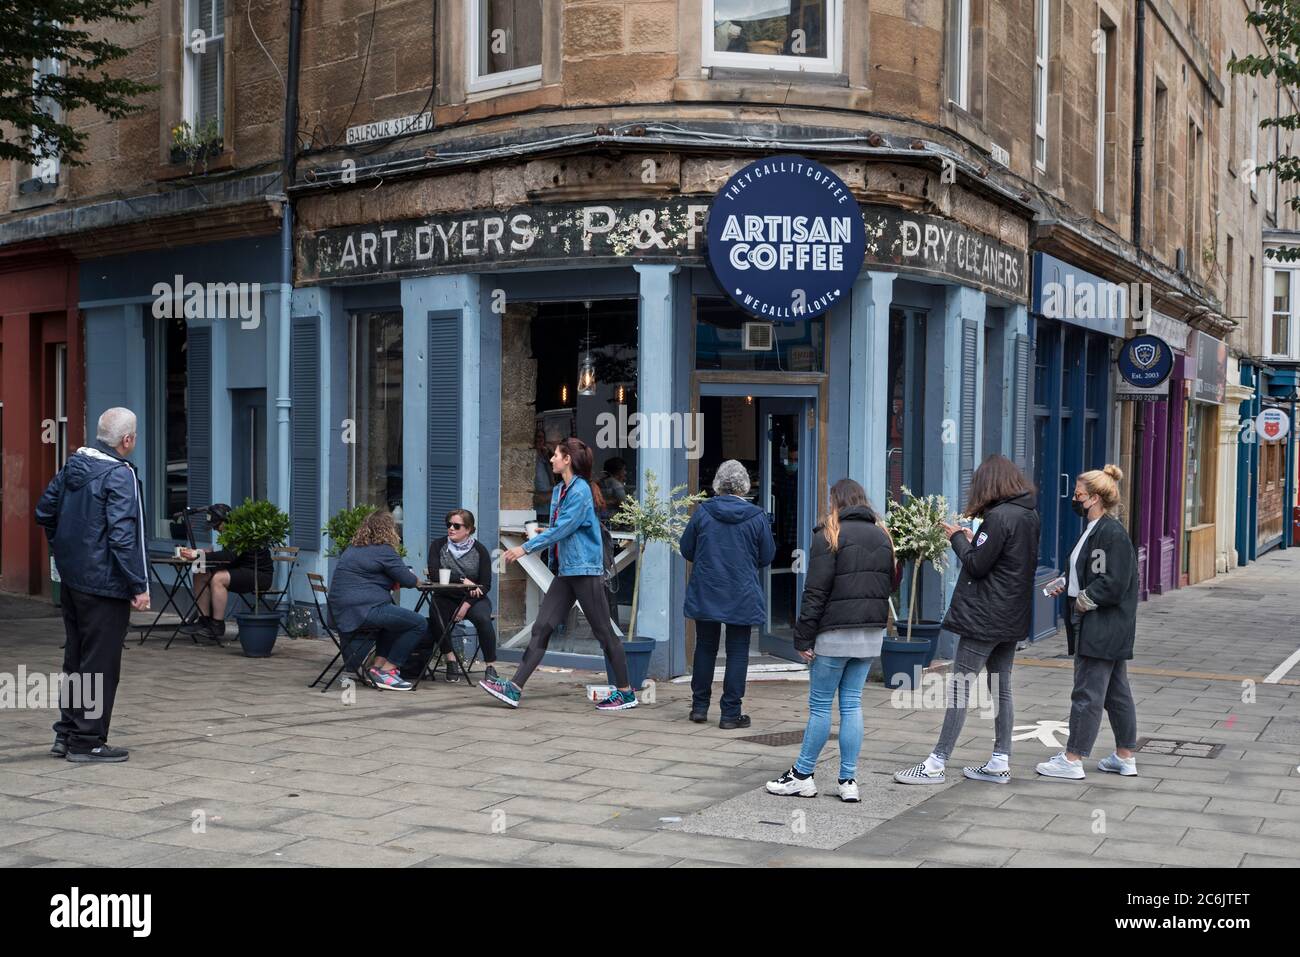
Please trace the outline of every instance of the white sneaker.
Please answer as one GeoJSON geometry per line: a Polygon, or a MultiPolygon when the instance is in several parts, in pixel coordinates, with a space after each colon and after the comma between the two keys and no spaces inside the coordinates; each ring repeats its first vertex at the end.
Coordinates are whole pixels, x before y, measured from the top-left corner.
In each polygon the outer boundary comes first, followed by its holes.
{"type": "Polygon", "coordinates": [[[1009,768],[998,770],[989,770],[987,763],[979,767],[963,767],[963,775],[969,779],[1001,784],[1010,783],[1010,772],[1009,768]]]}
{"type": "Polygon", "coordinates": [[[841,801],[848,803],[856,803],[860,802],[859,786],[854,778],[838,783],[838,793],[841,801]]]}
{"type": "Polygon", "coordinates": [[[1097,765],[1098,769],[1104,772],[1117,773],[1123,776],[1137,776],[1136,759],[1132,758],[1126,759],[1119,757],[1117,753],[1112,753],[1111,755],[1100,760],[1097,765]]]}
{"type": "Polygon", "coordinates": [[[1072,762],[1067,759],[1064,752],[1060,752],[1049,761],[1037,764],[1036,769],[1038,773],[1045,776],[1068,779],[1080,780],[1085,778],[1082,761],[1076,761],[1072,762]]]}
{"type": "Polygon", "coordinates": [[[786,796],[798,796],[808,798],[816,797],[817,791],[813,775],[803,779],[795,777],[793,767],[777,779],[766,783],[767,792],[775,795],[786,796]]]}
{"type": "Polygon", "coordinates": [[[945,783],[945,773],[943,769],[933,772],[928,770],[924,762],[915,766],[895,772],[893,777],[896,782],[903,784],[932,785],[945,783]]]}

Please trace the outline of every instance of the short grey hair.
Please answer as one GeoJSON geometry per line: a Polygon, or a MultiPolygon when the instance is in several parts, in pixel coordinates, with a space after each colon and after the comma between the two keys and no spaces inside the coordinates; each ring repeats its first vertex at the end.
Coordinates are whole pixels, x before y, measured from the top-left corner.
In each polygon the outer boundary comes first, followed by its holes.
{"type": "Polygon", "coordinates": [[[135,434],[137,429],[137,419],[135,414],[129,409],[122,407],[113,407],[102,413],[98,420],[96,435],[97,440],[103,442],[114,449],[121,444],[126,436],[135,434]]]}
{"type": "Polygon", "coordinates": [[[718,468],[713,481],[713,489],[716,495],[732,494],[744,497],[749,493],[751,485],[747,468],[739,461],[732,459],[723,462],[718,468]]]}

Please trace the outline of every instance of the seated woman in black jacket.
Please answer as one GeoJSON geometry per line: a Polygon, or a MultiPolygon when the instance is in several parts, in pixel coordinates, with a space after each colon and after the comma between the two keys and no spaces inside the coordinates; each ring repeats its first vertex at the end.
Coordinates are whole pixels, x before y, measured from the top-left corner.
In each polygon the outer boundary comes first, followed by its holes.
{"type": "Polygon", "coordinates": [[[486,679],[496,681],[496,637],[492,619],[492,604],[488,596],[492,585],[492,563],[490,553],[475,537],[476,526],[473,513],[466,509],[454,509],[446,514],[447,535],[434,540],[428,550],[428,579],[436,583],[441,569],[450,570],[450,581],[471,584],[473,588],[466,593],[436,595],[431,603],[427,636],[420,644],[405,670],[417,675],[431,656],[436,644],[446,656],[446,679],[451,682],[457,681],[460,675],[451,642],[450,629],[467,618],[474,627],[486,667],[486,679]],[[444,634],[440,624],[443,620],[448,623],[448,631],[444,634]]]}
{"type": "MultiPolygon", "coordinates": [[[[204,567],[209,570],[194,574],[194,589],[200,616],[199,620],[180,629],[182,633],[203,635],[219,641],[225,635],[225,614],[229,594],[252,594],[269,590],[272,585],[274,566],[269,549],[239,553],[223,549],[181,549],[181,557],[192,560],[204,553],[204,567]]],[[[215,531],[220,531],[231,511],[230,506],[219,503],[211,506],[207,513],[208,522],[215,531]]]]}

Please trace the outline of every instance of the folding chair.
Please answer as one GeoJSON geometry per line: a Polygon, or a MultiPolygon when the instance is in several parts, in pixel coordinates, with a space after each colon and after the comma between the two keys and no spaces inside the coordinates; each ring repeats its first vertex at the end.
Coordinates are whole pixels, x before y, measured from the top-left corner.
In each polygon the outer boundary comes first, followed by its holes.
{"type": "Polygon", "coordinates": [[[336,646],[336,654],[311,684],[307,687],[315,687],[338,661],[338,667],[322,689],[322,693],[326,693],[347,667],[346,646],[358,640],[364,640],[369,643],[366,652],[362,657],[362,664],[374,650],[376,629],[364,629],[340,635],[331,626],[322,606],[320,596],[324,596],[325,607],[328,608],[328,591],[323,576],[309,571],[306,575],[310,587],[317,615],[322,627],[336,646]]]}
{"type": "MultiPolygon", "coordinates": [[[[273,572],[273,588],[257,593],[256,601],[266,613],[280,615],[280,628],[287,637],[291,637],[287,627],[287,608],[282,609],[281,605],[286,602],[292,605],[291,589],[292,575],[297,564],[300,548],[289,546],[270,548],[273,572]],[[278,565],[286,565],[287,569],[282,586],[274,589],[275,571],[278,565]]],[[[254,602],[250,600],[249,593],[236,593],[250,613],[256,613],[254,602]]]]}

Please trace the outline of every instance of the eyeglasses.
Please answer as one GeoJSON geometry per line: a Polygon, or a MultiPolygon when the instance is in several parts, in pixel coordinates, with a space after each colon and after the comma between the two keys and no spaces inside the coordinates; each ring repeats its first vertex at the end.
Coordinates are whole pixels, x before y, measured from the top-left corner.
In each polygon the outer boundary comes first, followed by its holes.
{"type": "Polygon", "coordinates": [[[446,527],[449,529],[454,529],[458,530],[468,527],[460,523],[452,522],[448,522],[446,527]]]}

